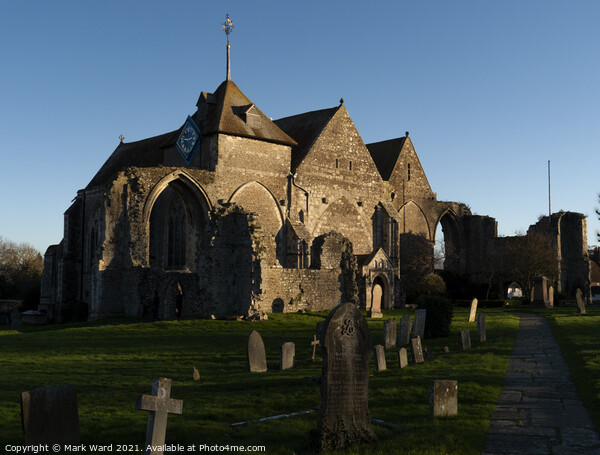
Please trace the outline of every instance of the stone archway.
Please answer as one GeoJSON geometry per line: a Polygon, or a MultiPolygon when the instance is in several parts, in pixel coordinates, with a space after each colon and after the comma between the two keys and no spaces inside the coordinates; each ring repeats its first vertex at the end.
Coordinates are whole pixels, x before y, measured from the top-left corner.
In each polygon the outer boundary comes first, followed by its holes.
{"type": "MultiPolygon", "coordinates": [[[[436,224],[436,229],[434,236],[438,232],[438,228],[441,226],[444,241],[443,262],[443,269],[447,271],[458,272],[464,271],[465,268],[464,261],[462,231],[460,223],[455,213],[450,210],[446,210],[439,218],[436,224]]],[[[438,239],[434,238],[434,242],[438,239]]]]}

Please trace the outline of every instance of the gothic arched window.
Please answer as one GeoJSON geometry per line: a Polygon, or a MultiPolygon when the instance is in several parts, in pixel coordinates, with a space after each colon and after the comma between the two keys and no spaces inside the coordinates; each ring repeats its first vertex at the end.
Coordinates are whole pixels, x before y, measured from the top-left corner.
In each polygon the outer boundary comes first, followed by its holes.
{"type": "Polygon", "coordinates": [[[187,234],[187,218],[185,208],[180,198],[175,197],[169,209],[167,227],[167,267],[174,268],[183,268],[186,264],[187,234]]]}

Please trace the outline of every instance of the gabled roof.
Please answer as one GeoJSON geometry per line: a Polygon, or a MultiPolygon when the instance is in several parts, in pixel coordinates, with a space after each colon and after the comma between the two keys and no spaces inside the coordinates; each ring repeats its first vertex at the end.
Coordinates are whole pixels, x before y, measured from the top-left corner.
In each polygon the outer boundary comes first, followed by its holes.
{"type": "Polygon", "coordinates": [[[374,251],[369,255],[364,255],[366,256],[359,258],[362,260],[361,261],[358,266],[364,267],[368,267],[373,260],[378,256],[383,257],[387,263],[391,266],[391,262],[388,255],[387,254],[383,248],[379,247],[378,249],[374,251]]]}
{"type": "Polygon", "coordinates": [[[296,141],[289,136],[259,110],[242,92],[232,80],[225,80],[215,92],[215,105],[209,113],[201,128],[203,135],[219,133],[258,139],[286,145],[296,145],[296,141]],[[260,128],[251,128],[242,117],[249,110],[261,116],[260,128]]]}
{"type": "Polygon", "coordinates": [[[383,180],[389,181],[391,175],[398,158],[407,138],[405,137],[398,138],[365,145],[370,153],[383,180]]]}
{"type": "Polygon", "coordinates": [[[336,107],[309,112],[275,120],[274,123],[297,142],[296,146],[292,147],[292,161],[291,166],[293,170],[298,166],[334,115],[340,108],[341,105],[336,107]]]}
{"type": "Polygon", "coordinates": [[[172,137],[176,138],[179,130],[171,132],[139,141],[128,143],[120,143],[87,186],[86,189],[100,185],[113,178],[118,171],[131,166],[140,167],[153,167],[163,163],[163,152],[162,145],[172,137]]]}

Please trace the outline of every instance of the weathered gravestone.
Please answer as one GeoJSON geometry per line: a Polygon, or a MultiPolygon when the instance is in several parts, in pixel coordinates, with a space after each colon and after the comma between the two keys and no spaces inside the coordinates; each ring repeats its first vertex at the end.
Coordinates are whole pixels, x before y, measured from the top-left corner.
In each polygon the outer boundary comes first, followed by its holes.
{"type": "Polygon", "coordinates": [[[383,371],[387,369],[385,354],[384,347],[381,345],[377,345],[373,347],[374,351],[374,355],[375,367],[377,371],[383,371]]]}
{"type": "Polygon", "coordinates": [[[533,293],[533,297],[532,304],[543,304],[545,307],[548,301],[548,297],[547,278],[544,276],[535,276],[534,279],[533,293]]]}
{"type": "Polygon", "coordinates": [[[367,324],[358,307],[351,303],[346,303],[338,306],[331,311],[324,325],[321,339],[323,351],[323,364],[321,388],[321,403],[314,443],[321,450],[331,450],[345,447],[355,443],[373,440],[375,436],[370,425],[371,421],[368,406],[369,356],[371,338],[367,324]]]}
{"type": "Polygon", "coordinates": [[[193,367],[193,369],[192,376],[194,381],[198,381],[200,379],[200,375],[196,367],[193,367]]]}
{"type": "Polygon", "coordinates": [[[413,337],[419,337],[423,340],[426,318],[426,309],[416,309],[415,312],[415,316],[413,332],[413,337]]]}
{"type": "Polygon", "coordinates": [[[400,323],[400,327],[398,345],[403,346],[408,345],[410,341],[411,323],[411,319],[410,315],[404,315],[401,319],[400,323]]]}
{"type": "Polygon", "coordinates": [[[578,311],[581,314],[586,314],[586,307],[585,302],[582,296],[582,290],[578,288],[576,292],[576,296],[578,311]]]}
{"type": "Polygon", "coordinates": [[[430,404],[431,414],[433,417],[457,415],[458,411],[457,402],[457,380],[434,380],[430,389],[430,404]]]}
{"type": "Polygon", "coordinates": [[[247,353],[248,367],[250,372],[267,372],[267,367],[266,356],[264,343],[259,333],[255,329],[249,335],[247,346],[247,353]]]}
{"type": "Polygon", "coordinates": [[[396,347],[397,337],[397,324],[395,318],[391,318],[384,322],[383,327],[383,331],[384,345],[385,349],[388,349],[396,347]]]}
{"type": "Polygon", "coordinates": [[[35,389],[21,393],[21,412],[24,437],[26,445],[37,444],[80,444],[80,436],[76,387],[72,385],[55,385],[35,389]]]}
{"type": "Polygon", "coordinates": [[[434,357],[432,350],[429,348],[424,348],[424,352],[428,359],[433,359],[434,357]]]}
{"type": "Polygon", "coordinates": [[[468,322],[474,322],[475,320],[477,310],[478,302],[477,298],[474,298],[471,303],[469,319],[468,318],[468,322]]]}
{"type": "Polygon", "coordinates": [[[183,401],[170,398],[171,386],[172,380],[168,378],[153,378],[152,395],[141,395],[137,397],[135,408],[137,410],[149,411],[146,438],[146,455],[162,455],[165,442],[166,431],[168,414],[182,414],[183,401]]]}
{"type": "Polygon", "coordinates": [[[408,362],[407,353],[406,349],[403,347],[399,349],[398,353],[398,357],[399,365],[401,369],[407,366],[408,362]]]}
{"type": "Polygon", "coordinates": [[[20,330],[22,327],[22,321],[21,314],[17,308],[13,308],[10,314],[10,326],[12,330],[20,330]]]}
{"type": "Polygon", "coordinates": [[[449,354],[450,352],[449,348],[446,346],[444,346],[443,351],[445,354],[449,354]]]}
{"type": "Polygon", "coordinates": [[[470,330],[465,330],[460,332],[459,337],[460,342],[461,350],[466,350],[471,348],[470,330]]]}
{"type": "Polygon", "coordinates": [[[423,363],[424,361],[423,351],[422,349],[420,336],[415,338],[411,339],[411,345],[412,349],[413,359],[415,363],[423,363]]]}
{"type": "Polygon", "coordinates": [[[485,342],[486,340],[486,325],[485,316],[482,312],[477,319],[477,328],[479,340],[481,342],[485,342]]]}
{"type": "Polygon", "coordinates": [[[551,286],[549,286],[548,291],[548,301],[546,307],[549,308],[553,308],[554,306],[554,288],[551,286]]]}
{"type": "Polygon", "coordinates": [[[294,367],[295,359],[295,344],[292,342],[286,342],[281,345],[280,352],[280,370],[290,369],[294,367]]]}
{"type": "Polygon", "coordinates": [[[372,288],[372,302],[371,307],[368,315],[372,318],[382,318],[383,316],[381,309],[383,293],[383,290],[380,284],[375,284],[372,288]]]}

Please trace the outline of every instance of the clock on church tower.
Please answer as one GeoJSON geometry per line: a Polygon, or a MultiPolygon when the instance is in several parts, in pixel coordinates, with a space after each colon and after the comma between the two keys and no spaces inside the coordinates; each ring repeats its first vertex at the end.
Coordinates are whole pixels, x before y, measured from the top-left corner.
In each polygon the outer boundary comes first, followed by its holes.
{"type": "Polygon", "coordinates": [[[193,121],[189,115],[186,120],[179,136],[176,142],[176,146],[179,151],[186,162],[189,165],[196,151],[201,143],[201,132],[200,130],[193,121]]]}

